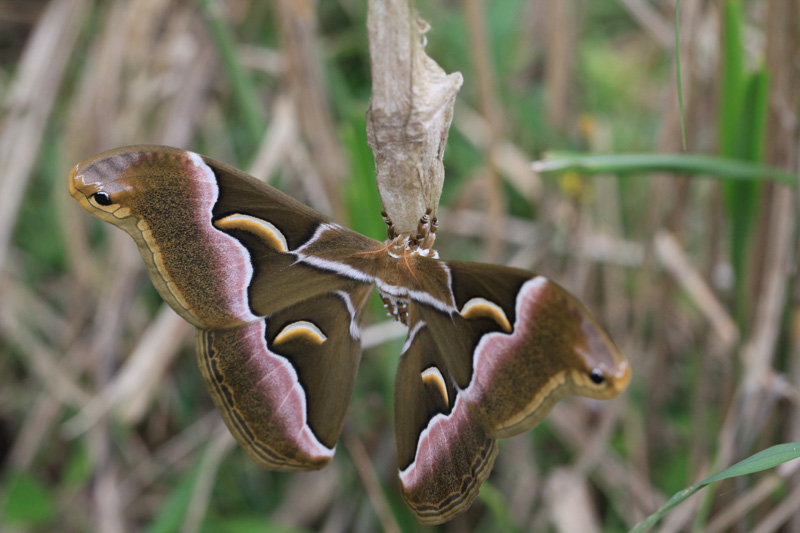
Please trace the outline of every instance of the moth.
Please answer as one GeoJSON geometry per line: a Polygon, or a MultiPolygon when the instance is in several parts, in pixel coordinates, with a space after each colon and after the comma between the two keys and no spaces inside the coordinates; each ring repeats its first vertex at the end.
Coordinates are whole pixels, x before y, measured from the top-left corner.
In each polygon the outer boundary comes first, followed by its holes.
{"type": "Polygon", "coordinates": [[[487,264],[440,260],[432,247],[436,221],[422,212],[417,234],[397,234],[389,219],[388,240],[379,242],[339,225],[292,198],[225,163],[177,148],[144,145],[113,149],[79,163],[69,174],[69,192],[89,213],[128,232],[136,242],[156,290],[176,312],[195,327],[199,368],[211,395],[231,433],[258,465],[275,470],[309,470],[324,467],[334,454],[360,362],[361,319],[374,286],[393,315],[408,326],[408,335],[399,357],[394,404],[399,477],[403,498],[421,523],[442,523],[469,507],[491,470],[497,453],[497,439],[514,436],[537,425],[559,399],[571,393],[598,399],[612,398],[626,388],[632,372],[624,357],[585,307],[553,281],[527,271],[487,264]]]}

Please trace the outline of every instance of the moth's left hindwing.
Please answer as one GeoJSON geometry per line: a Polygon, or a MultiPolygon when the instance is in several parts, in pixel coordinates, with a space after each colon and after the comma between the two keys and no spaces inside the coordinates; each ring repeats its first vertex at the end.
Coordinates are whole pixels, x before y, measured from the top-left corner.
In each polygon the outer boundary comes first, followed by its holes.
{"type": "Polygon", "coordinates": [[[313,298],[277,312],[258,322],[232,329],[209,331],[198,330],[197,341],[199,366],[214,400],[229,428],[251,457],[262,466],[283,470],[305,470],[319,468],[327,464],[333,455],[352,391],[360,356],[360,314],[371,290],[368,285],[359,285],[348,291],[338,291],[313,298]]]}
{"type": "Polygon", "coordinates": [[[404,499],[422,523],[433,524],[445,522],[472,504],[482,483],[490,473],[497,453],[496,441],[487,434],[467,405],[462,391],[456,387],[446,359],[440,351],[428,327],[413,309],[409,317],[409,336],[400,359],[395,388],[395,420],[399,473],[404,499]]]}

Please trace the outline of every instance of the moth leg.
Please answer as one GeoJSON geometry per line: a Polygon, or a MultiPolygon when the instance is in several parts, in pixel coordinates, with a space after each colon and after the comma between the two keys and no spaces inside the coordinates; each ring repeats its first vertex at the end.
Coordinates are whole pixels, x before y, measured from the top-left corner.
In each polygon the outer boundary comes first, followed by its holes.
{"type": "Polygon", "coordinates": [[[438,220],[435,216],[431,219],[432,208],[428,207],[425,214],[420,219],[418,224],[417,233],[414,239],[414,243],[424,249],[432,249],[435,238],[435,232],[438,227],[438,220]]]}
{"type": "Polygon", "coordinates": [[[388,215],[385,210],[380,212],[387,227],[387,235],[389,240],[394,240],[398,235],[396,230],[391,219],[388,215]]]}

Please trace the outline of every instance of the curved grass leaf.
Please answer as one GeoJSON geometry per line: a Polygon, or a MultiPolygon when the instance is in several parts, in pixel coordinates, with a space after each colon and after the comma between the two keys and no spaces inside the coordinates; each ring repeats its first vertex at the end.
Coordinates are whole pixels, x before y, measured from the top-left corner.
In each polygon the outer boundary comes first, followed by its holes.
{"type": "Polygon", "coordinates": [[[697,154],[630,154],[588,155],[559,152],[552,152],[545,155],[545,159],[531,163],[533,170],[540,173],[553,173],[576,172],[584,174],[621,173],[645,173],[661,171],[749,181],[770,180],[797,187],[798,178],[795,174],[770,166],[729,158],[697,154]]]}
{"type": "Polygon", "coordinates": [[[677,493],[658,510],[632,528],[629,533],[641,533],[646,531],[656,523],[663,515],[702,488],[712,483],[734,477],[750,474],[772,468],[789,461],[800,457],[800,442],[793,442],[774,446],[753,455],[736,464],[689,487],[677,493]]]}

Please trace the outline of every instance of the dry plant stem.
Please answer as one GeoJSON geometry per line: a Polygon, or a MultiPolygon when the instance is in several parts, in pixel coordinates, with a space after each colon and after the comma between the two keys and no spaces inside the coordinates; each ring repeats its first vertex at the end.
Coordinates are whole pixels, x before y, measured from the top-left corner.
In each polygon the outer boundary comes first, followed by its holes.
{"type": "Polygon", "coordinates": [[[543,487],[542,478],[537,467],[535,447],[531,446],[531,440],[523,437],[508,440],[502,453],[498,455],[495,467],[499,471],[505,473],[502,480],[497,483],[497,488],[501,490],[503,494],[507,494],[509,499],[508,504],[509,514],[514,524],[531,523],[529,518],[541,495],[543,487]]]}
{"type": "MultiPolygon", "coordinates": [[[[110,382],[117,357],[121,355],[119,340],[124,329],[126,310],[133,298],[140,261],[135,245],[131,244],[115,231],[112,235],[111,259],[106,277],[100,287],[102,295],[93,320],[94,328],[90,329],[91,345],[86,363],[91,369],[91,375],[96,387],[102,389],[110,382]]],[[[125,531],[120,502],[116,466],[114,460],[109,420],[103,419],[88,432],[89,453],[93,468],[97,471],[98,482],[94,485],[92,493],[96,527],[98,531],[116,533],[125,531]]]]}
{"type": "Polygon", "coordinates": [[[235,446],[236,442],[232,435],[220,420],[216,426],[213,437],[206,450],[201,461],[184,522],[181,527],[181,533],[195,533],[199,530],[207,510],[211,494],[219,467],[223,459],[235,446]]]}
{"type": "Polygon", "coordinates": [[[408,333],[407,327],[394,319],[385,320],[385,321],[369,325],[365,327],[362,333],[362,350],[366,350],[391,340],[405,338],[408,333]]]}
{"type": "MultiPolygon", "coordinates": [[[[786,246],[788,250],[787,276],[795,278],[794,307],[793,316],[795,320],[793,334],[790,338],[791,346],[788,353],[790,358],[789,371],[795,390],[800,389],[800,281],[798,275],[800,248],[800,232],[797,228],[800,217],[800,67],[797,60],[800,47],[800,9],[796,2],[770,0],[768,4],[767,21],[768,30],[767,49],[767,63],[771,77],[770,84],[770,102],[775,102],[770,107],[768,120],[767,161],[791,169],[798,177],[794,195],[784,189],[786,217],[790,217],[786,246]]],[[[785,529],[791,533],[800,533],[800,513],[797,513],[797,493],[800,488],[800,473],[795,473],[790,480],[791,493],[778,508],[784,510],[794,499],[795,511],[785,529]]],[[[800,405],[794,403],[788,410],[789,426],[784,436],[800,440],[800,405]]]]}
{"type": "Polygon", "coordinates": [[[321,69],[322,60],[318,51],[315,3],[310,0],[279,0],[276,4],[280,20],[282,48],[286,56],[286,74],[289,88],[296,106],[296,111],[303,134],[308,144],[311,160],[322,180],[333,210],[330,214],[335,218],[341,219],[343,215],[337,194],[340,182],[348,172],[346,160],[337,136],[327,96],[324,92],[325,85],[321,69]]]}
{"type": "Polygon", "coordinates": [[[796,486],[789,494],[784,497],[780,504],[773,508],[757,525],[750,533],[773,533],[783,526],[788,520],[797,515],[800,504],[800,486],[796,486]]]}
{"type": "Polygon", "coordinates": [[[502,251],[502,238],[503,228],[501,218],[505,211],[504,200],[498,171],[497,152],[502,125],[501,114],[502,108],[497,101],[495,76],[493,72],[490,45],[486,25],[487,15],[484,0],[465,0],[464,5],[469,30],[471,54],[475,68],[480,112],[488,126],[488,141],[486,145],[484,174],[486,194],[486,210],[489,220],[484,230],[485,243],[483,256],[487,259],[498,257],[502,251]]]}
{"type": "Polygon", "coordinates": [[[152,453],[126,471],[128,475],[120,483],[121,500],[124,506],[128,507],[140,496],[142,492],[163,474],[181,468],[181,463],[186,463],[189,456],[208,442],[208,436],[214,433],[214,428],[218,427],[220,419],[216,409],[208,412],[165,443],[152,453]]]}
{"type": "MultiPolygon", "coordinates": [[[[654,333],[647,332],[653,317],[671,316],[675,314],[672,295],[674,289],[673,280],[655,269],[656,250],[648,249],[654,254],[645,256],[644,267],[636,275],[641,292],[635,302],[633,316],[635,337],[642,339],[639,353],[647,353],[647,357],[641,357],[638,361],[638,366],[648,385],[642,420],[650,420],[659,416],[664,410],[664,404],[671,393],[668,381],[662,377],[668,375],[671,364],[667,347],[669,334],[668,321],[659,319],[654,333]]],[[[683,218],[677,215],[685,210],[687,205],[678,203],[679,189],[674,175],[663,174],[656,174],[651,182],[650,198],[648,205],[652,206],[641,229],[648,238],[666,226],[680,239],[680,232],[675,222],[683,218]]],[[[638,425],[627,424],[633,458],[634,466],[638,472],[648,473],[650,469],[650,463],[664,438],[665,426],[650,423],[638,425]]],[[[681,144],[679,107],[674,80],[664,85],[667,94],[660,96],[669,104],[661,127],[658,151],[669,152],[680,150],[681,144]]],[[[685,79],[684,90],[687,106],[692,104],[692,92],[689,87],[693,80],[685,79]]],[[[637,361],[633,360],[632,365],[637,368],[637,361]]],[[[687,57],[685,63],[691,62],[687,57]]]]}
{"type": "MultiPolygon", "coordinates": [[[[733,403],[726,416],[719,438],[717,468],[722,468],[748,452],[766,419],[763,413],[775,399],[769,386],[774,364],[775,350],[788,288],[788,277],[797,261],[797,251],[793,249],[796,239],[797,210],[793,191],[785,187],[775,185],[770,192],[769,241],[766,247],[760,292],[753,320],[752,334],[741,353],[744,379],[737,389],[733,403]]],[[[793,63],[798,47],[798,26],[797,7],[794,3],[770,1],[769,26],[767,49],[767,61],[771,72],[781,73],[771,82],[770,101],[780,104],[771,106],[767,134],[767,163],[799,170],[796,150],[800,136],[796,114],[798,99],[798,78],[796,65],[793,70],[780,67],[793,63]]]]}
{"type": "Polygon", "coordinates": [[[299,179],[302,186],[302,191],[310,206],[323,213],[332,213],[334,210],[334,201],[326,189],[324,182],[324,178],[317,170],[311,161],[312,155],[304,143],[297,143],[290,151],[288,155],[288,159],[283,167],[286,172],[290,172],[299,179]]]}
{"type": "MultiPolygon", "coordinates": [[[[644,261],[644,247],[638,243],[614,237],[605,232],[590,231],[580,235],[574,247],[565,246],[563,243],[554,245],[547,251],[570,257],[578,257],[589,261],[623,267],[640,268],[644,261]]],[[[479,211],[465,209],[451,210],[443,206],[438,212],[449,220],[448,226],[442,232],[471,237],[479,237],[488,223],[487,214],[479,211]]],[[[525,248],[531,248],[541,250],[545,249],[539,225],[520,218],[505,216],[502,220],[504,231],[502,238],[505,242],[525,248]]],[[[530,261],[527,266],[520,263],[519,266],[529,268],[530,261]]]]}
{"type": "Polygon", "coordinates": [[[573,471],[581,477],[585,477],[597,468],[598,463],[608,450],[610,440],[623,411],[624,406],[620,401],[613,405],[605,406],[599,416],[600,420],[590,427],[585,423],[586,432],[585,445],[571,467],[573,471]]]}
{"type": "MultiPolygon", "coordinates": [[[[766,221],[768,225],[759,294],[753,324],[753,333],[742,354],[745,373],[742,430],[749,433],[766,395],[766,384],[773,365],[792,269],[797,263],[798,250],[794,249],[797,231],[797,214],[794,194],[787,186],[774,185],[769,196],[770,214],[766,221]],[[750,401],[757,396],[758,401],[750,401]]],[[[800,86],[798,79],[797,51],[800,46],[800,16],[796,2],[769,0],[768,15],[767,63],[770,71],[775,73],[770,85],[770,102],[776,102],[769,109],[767,137],[767,161],[773,165],[792,168],[797,172],[799,167],[796,149],[800,134],[797,117],[800,86]],[[793,68],[780,68],[790,64],[793,68]]]]}
{"type": "Polygon", "coordinates": [[[27,471],[33,463],[37,453],[42,445],[50,435],[53,428],[58,422],[58,417],[61,413],[61,404],[49,392],[42,392],[38,396],[33,406],[28,409],[24,423],[17,431],[13,445],[5,462],[8,468],[18,471],[27,471]]]}
{"type": "Polygon", "coordinates": [[[666,49],[672,51],[675,45],[674,30],[672,26],[650,3],[643,0],[620,0],[620,2],[637,22],[652,35],[659,44],[666,49]]]}
{"type": "Polygon", "coordinates": [[[272,513],[271,517],[274,522],[289,527],[313,527],[330,509],[333,501],[341,486],[343,473],[336,461],[320,470],[303,473],[302,475],[291,476],[283,493],[284,497],[282,504],[272,513]]]}
{"type": "MultiPolygon", "coordinates": [[[[518,193],[533,203],[535,203],[541,198],[543,185],[540,175],[534,172],[531,166],[532,157],[507,139],[498,139],[493,151],[495,163],[510,185],[516,189],[518,193]]],[[[486,153],[491,140],[491,125],[483,116],[465,104],[459,103],[456,107],[454,122],[456,128],[469,142],[486,153]]]]}
{"type": "Polygon", "coordinates": [[[757,303],[753,336],[745,346],[742,354],[745,367],[744,372],[744,403],[746,409],[742,427],[747,432],[757,411],[755,404],[749,401],[753,396],[762,392],[773,369],[773,361],[788,290],[789,272],[792,250],[795,221],[794,202],[792,191],[782,186],[777,186],[773,189],[772,202],[771,240],[767,250],[761,296],[757,303]]]}
{"type": "MultiPolygon", "coordinates": [[[[617,181],[606,175],[594,177],[591,181],[597,198],[593,213],[593,228],[599,230],[600,234],[612,238],[617,238],[623,234],[622,210],[619,201],[620,193],[617,181]]],[[[627,318],[631,312],[629,299],[625,297],[605,298],[604,318],[603,323],[607,325],[613,338],[625,338],[627,327],[627,318]]],[[[591,128],[587,135],[591,151],[595,153],[608,153],[613,151],[612,137],[610,128],[598,124],[591,128]]],[[[625,278],[623,269],[613,268],[606,268],[601,272],[603,283],[604,293],[610,295],[625,295],[625,278]]],[[[591,243],[591,239],[584,238],[580,240],[591,243]]]]}
{"type": "MultiPolygon", "coordinates": [[[[0,306],[0,335],[10,343],[19,347],[21,353],[27,357],[29,370],[37,377],[39,382],[45,387],[46,393],[63,404],[73,406],[81,405],[89,400],[89,396],[75,380],[75,369],[67,365],[62,364],[62,354],[58,353],[40,341],[38,337],[23,324],[16,315],[11,313],[9,308],[0,306]]],[[[68,356],[67,360],[75,360],[68,356]]]]}
{"type": "Polygon", "coordinates": [[[680,286],[684,288],[686,294],[691,296],[700,310],[704,313],[725,347],[729,349],[736,343],[739,337],[739,333],[735,323],[696,269],[692,266],[691,262],[674,235],[666,232],[658,232],[654,239],[655,251],[660,261],[680,286]]]}
{"type": "Polygon", "coordinates": [[[212,59],[213,55],[208,42],[197,43],[198,51],[191,59],[182,64],[175,66],[176,73],[171,81],[183,89],[178,97],[173,97],[169,103],[169,107],[164,111],[160,126],[162,130],[160,137],[163,143],[170,146],[187,146],[194,135],[205,105],[207,91],[217,74],[218,64],[212,59]],[[178,84],[176,78],[181,76],[182,83],[178,84]]]}
{"type": "Polygon", "coordinates": [[[564,533],[580,532],[585,533],[601,532],[600,524],[587,479],[574,471],[567,468],[558,468],[548,476],[544,494],[546,503],[549,508],[551,520],[557,532],[564,533]]]}
{"type": "Polygon", "coordinates": [[[32,35],[28,41],[9,94],[4,103],[5,112],[2,117],[3,128],[0,132],[0,270],[4,266],[18,209],[36,159],[52,107],[59,89],[67,63],[82,25],[81,21],[88,5],[87,0],[57,0],[50,3],[32,35]]]}
{"type": "Polygon", "coordinates": [[[119,418],[127,424],[137,424],[145,414],[157,387],[161,385],[168,366],[172,361],[183,341],[192,330],[191,326],[181,319],[169,306],[162,306],[156,318],[143,333],[139,342],[125,362],[106,387],[89,402],[83,408],[76,416],[65,424],[65,431],[73,437],[85,431],[111,410],[115,410],[119,418]]]}
{"type": "Polygon", "coordinates": [[[375,159],[378,188],[384,208],[399,233],[416,233],[419,218],[430,208],[436,216],[444,178],[443,154],[452,118],[456,94],[464,80],[459,72],[447,75],[424,51],[423,36],[429,26],[417,16],[411,0],[369,0],[367,23],[369,37],[372,80],[372,93],[367,114],[367,137],[375,159]]]}
{"type": "Polygon", "coordinates": [[[546,3],[547,16],[547,58],[545,80],[547,95],[547,121],[558,131],[563,132],[567,127],[572,102],[571,93],[575,86],[573,66],[575,62],[576,39],[575,0],[561,0],[546,3]]]}
{"type": "MultiPolygon", "coordinates": [[[[794,306],[791,319],[791,329],[792,347],[790,352],[789,379],[796,391],[800,391],[800,276],[795,276],[794,306]]],[[[795,402],[789,409],[790,422],[786,430],[786,441],[800,441],[800,402],[795,402]]],[[[795,515],[790,521],[788,528],[789,533],[800,533],[800,515],[795,515]]],[[[790,479],[789,486],[794,487],[800,486],[800,472],[795,472],[790,479]]],[[[798,205],[798,212],[800,212],[800,205],[798,205]]],[[[800,189],[797,194],[800,195],[800,189]]],[[[797,271],[797,265],[794,270],[797,271]]]]}
{"type": "Polygon", "coordinates": [[[369,455],[361,442],[353,432],[345,430],[344,434],[345,444],[353,459],[370,502],[378,517],[383,531],[390,533],[400,533],[400,528],[394,517],[381,487],[379,478],[370,460],[369,455]]]}
{"type": "MultiPolygon", "coordinates": [[[[96,481],[93,487],[93,495],[95,507],[97,531],[112,533],[124,533],[127,528],[125,527],[120,498],[117,467],[110,459],[108,447],[106,443],[103,453],[105,457],[101,467],[97,469],[96,481]]],[[[98,426],[95,430],[97,439],[107,441],[106,429],[98,426]]]]}
{"type": "Polygon", "coordinates": [[[250,167],[250,174],[268,183],[273,174],[285,160],[287,155],[299,139],[299,133],[297,109],[291,96],[284,94],[279,94],[275,99],[270,113],[271,119],[266,133],[250,167]]]}
{"type": "MultiPolygon", "coordinates": [[[[598,459],[595,482],[607,493],[625,494],[631,501],[636,510],[643,511],[645,515],[655,511],[662,502],[666,501],[666,497],[647,480],[633,470],[612,450],[608,451],[598,459]]],[[[586,437],[585,430],[581,429],[581,421],[579,410],[573,405],[563,403],[555,406],[552,413],[548,418],[549,424],[557,438],[570,448],[576,451],[582,452],[592,444],[586,437]]],[[[633,514],[629,508],[624,517],[630,527],[639,521],[633,518],[633,514]]],[[[617,498],[611,498],[613,502],[617,498]]]]}

